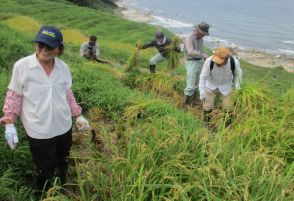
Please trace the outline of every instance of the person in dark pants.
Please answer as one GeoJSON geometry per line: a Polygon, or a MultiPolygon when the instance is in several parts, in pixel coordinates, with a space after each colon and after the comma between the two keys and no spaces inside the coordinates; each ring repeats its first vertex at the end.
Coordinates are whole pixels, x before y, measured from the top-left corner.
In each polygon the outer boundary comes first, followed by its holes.
{"type": "MultiPolygon", "coordinates": [[[[150,63],[149,67],[150,73],[155,73],[156,69],[156,66],[158,62],[165,60],[168,58],[170,44],[172,42],[170,38],[166,37],[164,33],[161,31],[157,31],[155,34],[155,39],[152,40],[146,43],[141,47],[137,47],[140,49],[145,49],[151,47],[156,47],[159,53],[154,56],[150,59],[150,63]]],[[[181,47],[177,47],[176,51],[179,52],[181,51],[180,48],[181,47]]]]}
{"type": "Polygon", "coordinates": [[[14,150],[18,142],[18,138],[17,131],[14,124],[19,115],[26,132],[33,160],[37,168],[36,184],[38,190],[48,189],[51,185],[47,182],[54,176],[55,169],[58,169],[58,175],[63,183],[65,182],[67,170],[67,158],[71,149],[72,139],[72,117],[76,117],[76,122],[77,128],[81,131],[90,129],[88,121],[81,115],[81,107],[77,104],[71,89],[72,83],[72,77],[68,65],[57,57],[63,53],[64,48],[63,41],[63,36],[58,28],[50,26],[42,26],[34,39],[36,51],[33,55],[28,56],[17,61],[14,65],[11,79],[9,84],[3,109],[4,115],[0,120],[0,124],[5,126],[5,138],[10,148],[14,150]]]}

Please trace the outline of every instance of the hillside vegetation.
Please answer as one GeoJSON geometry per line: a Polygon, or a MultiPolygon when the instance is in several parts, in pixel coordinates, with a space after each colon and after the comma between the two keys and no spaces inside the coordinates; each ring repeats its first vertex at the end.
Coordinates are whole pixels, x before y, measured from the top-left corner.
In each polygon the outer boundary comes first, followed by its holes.
{"type": "MultiPolygon", "coordinates": [[[[241,60],[244,75],[242,90],[234,92],[235,112],[235,122],[228,128],[223,127],[223,117],[219,108],[215,113],[214,123],[218,128],[218,132],[211,132],[204,127],[201,118],[202,112],[200,103],[187,112],[182,107],[182,97],[185,84],[185,71],[183,63],[175,69],[177,76],[171,76],[166,67],[167,63],[160,63],[158,72],[154,75],[150,75],[147,70],[149,58],[157,51],[153,49],[141,51],[135,67],[127,71],[128,63],[136,50],[135,45],[138,40],[146,41],[152,38],[157,27],[130,21],[114,16],[113,10],[84,8],[64,0],[2,0],[0,10],[0,107],[2,107],[14,62],[34,52],[34,44],[31,42],[41,25],[52,25],[60,27],[64,35],[65,45],[65,54],[61,57],[70,66],[74,82],[73,89],[78,102],[83,107],[85,116],[89,119],[96,136],[86,133],[82,134],[75,132],[68,183],[61,188],[57,183],[48,191],[43,200],[65,201],[70,200],[79,201],[114,200],[134,201],[143,200],[237,200],[272,201],[283,200],[290,201],[294,200],[294,165],[293,161],[294,137],[294,76],[279,68],[273,69],[257,67],[241,60]],[[80,44],[88,39],[91,34],[97,35],[101,50],[101,57],[108,60],[111,64],[102,64],[87,61],[79,57],[80,44]]],[[[28,145],[22,125],[18,121],[17,126],[20,142],[15,150],[11,151],[6,144],[4,137],[0,138],[0,200],[34,200],[33,167],[28,145]]],[[[0,133],[4,134],[4,128],[0,127],[0,133]]]]}

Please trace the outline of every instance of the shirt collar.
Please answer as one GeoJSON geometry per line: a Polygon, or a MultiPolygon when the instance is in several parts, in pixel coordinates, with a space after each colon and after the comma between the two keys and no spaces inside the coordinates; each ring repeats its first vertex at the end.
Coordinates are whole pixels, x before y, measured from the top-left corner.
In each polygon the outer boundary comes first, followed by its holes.
{"type": "Polygon", "coordinates": [[[166,43],[166,37],[165,36],[163,40],[160,44],[160,42],[157,42],[158,45],[161,45],[166,43]]]}
{"type": "MultiPolygon", "coordinates": [[[[34,68],[36,67],[41,68],[42,66],[39,61],[36,55],[36,51],[32,56],[29,64],[29,68],[34,68]]],[[[54,59],[54,68],[58,68],[58,64],[57,66],[56,64],[57,61],[55,57],[54,59]]]]}

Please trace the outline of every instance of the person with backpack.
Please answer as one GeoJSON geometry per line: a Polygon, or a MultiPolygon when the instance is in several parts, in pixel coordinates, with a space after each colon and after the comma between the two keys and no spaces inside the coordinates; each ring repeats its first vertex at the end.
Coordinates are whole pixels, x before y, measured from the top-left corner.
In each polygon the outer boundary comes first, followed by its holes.
{"type": "Polygon", "coordinates": [[[232,56],[228,48],[220,47],[216,49],[214,54],[206,60],[203,66],[200,76],[199,86],[200,94],[200,99],[203,103],[204,113],[204,121],[207,126],[210,127],[211,113],[214,108],[214,101],[216,96],[220,94],[222,101],[222,107],[224,112],[228,114],[227,120],[224,125],[227,126],[231,123],[232,113],[233,108],[231,104],[230,98],[232,93],[233,85],[237,90],[241,88],[240,86],[242,81],[242,71],[238,59],[232,56]]]}
{"type": "Polygon", "coordinates": [[[198,88],[199,81],[199,77],[204,61],[208,56],[208,55],[204,53],[203,48],[203,37],[209,35],[209,31],[210,25],[209,26],[206,22],[202,22],[199,24],[194,26],[193,32],[185,39],[184,46],[185,51],[186,63],[185,65],[187,73],[186,78],[186,86],[184,90],[184,106],[186,107],[192,104],[196,96],[196,92],[198,88]]]}
{"type": "MultiPolygon", "coordinates": [[[[161,31],[157,31],[155,34],[155,39],[152,40],[146,43],[142,46],[137,46],[138,49],[145,49],[151,47],[156,47],[159,53],[154,56],[150,59],[150,63],[149,67],[150,73],[155,73],[156,69],[156,66],[158,62],[165,60],[168,58],[169,50],[172,41],[170,38],[166,37],[164,33],[161,31]]],[[[180,47],[176,47],[176,51],[179,52],[181,51],[180,47]]]]}

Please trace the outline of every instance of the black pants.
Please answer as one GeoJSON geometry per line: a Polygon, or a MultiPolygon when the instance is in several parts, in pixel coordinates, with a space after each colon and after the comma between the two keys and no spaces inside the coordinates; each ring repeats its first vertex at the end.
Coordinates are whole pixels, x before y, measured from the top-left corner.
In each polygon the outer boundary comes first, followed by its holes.
{"type": "MultiPolygon", "coordinates": [[[[58,168],[58,175],[56,175],[60,177],[62,184],[65,180],[67,171],[67,157],[69,156],[72,143],[72,128],[64,134],[48,139],[35,139],[28,136],[28,139],[30,148],[34,162],[37,167],[37,173],[36,182],[38,190],[42,190],[47,180],[48,180],[54,176],[55,169],[58,168]]],[[[50,184],[48,183],[44,189],[48,188],[50,184]]]]}

